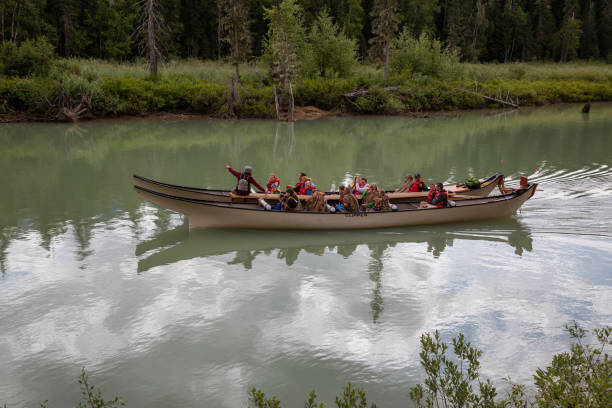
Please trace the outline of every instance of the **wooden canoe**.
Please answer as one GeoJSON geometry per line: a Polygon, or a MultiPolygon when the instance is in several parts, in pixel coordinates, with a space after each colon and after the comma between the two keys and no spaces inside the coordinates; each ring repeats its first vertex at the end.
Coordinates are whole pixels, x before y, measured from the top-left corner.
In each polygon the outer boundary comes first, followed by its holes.
{"type": "MultiPolygon", "coordinates": [[[[233,199],[230,191],[180,186],[161,182],[143,177],[134,174],[133,177],[134,186],[143,188],[147,190],[177,197],[199,200],[222,202],[242,201],[243,202],[257,202],[258,199],[262,198],[266,200],[278,200],[278,195],[273,195],[258,193],[253,193],[248,196],[243,196],[236,199],[233,199]]],[[[465,187],[458,187],[454,185],[445,186],[451,198],[455,195],[474,197],[484,197],[489,195],[503,178],[502,174],[495,174],[482,181],[480,188],[470,190],[465,187]]],[[[392,191],[387,191],[391,202],[406,201],[421,201],[427,198],[428,192],[408,193],[395,193],[392,191]]],[[[301,199],[309,199],[311,196],[300,196],[301,199]]],[[[329,195],[334,193],[325,193],[329,195]]]]}
{"type": "Polygon", "coordinates": [[[456,207],[418,209],[418,203],[409,202],[398,204],[398,211],[345,213],[331,213],[266,211],[257,204],[247,203],[232,203],[198,200],[173,196],[135,186],[136,192],[142,199],[168,209],[184,214],[188,217],[190,228],[276,229],[293,230],[337,230],[382,228],[472,221],[512,216],[535,192],[537,185],[532,183],[524,189],[516,190],[508,194],[489,197],[477,197],[456,200],[456,207]]]}

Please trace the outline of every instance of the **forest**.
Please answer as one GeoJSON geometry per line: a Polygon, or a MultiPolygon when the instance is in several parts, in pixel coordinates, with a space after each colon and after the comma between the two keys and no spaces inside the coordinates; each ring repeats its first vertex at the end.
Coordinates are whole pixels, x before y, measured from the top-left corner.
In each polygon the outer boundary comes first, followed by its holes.
{"type": "Polygon", "coordinates": [[[612,100],[612,0],[158,0],[1,0],[0,13],[0,120],[61,120],[168,112],[230,117],[281,118],[284,110],[293,120],[293,106],[311,106],[328,111],[361,114],[401,114],[417,112],[612,100]]]}
{"type": "MultiPolygon", "coordinates": [[[[347,36],[357,42],[359,58],[365,59],[377,57],[372,51],[377,34],[376,9],[381,5],[393,10],[386,23],[396,34],[406,29],[415,38],[425,33],[453,49],[458,49],[462,61],[495,61],[499,62],[544,60],[565,61],[577,59],[600,59],[609,61],[612,56],[612,0],[299,0],[305,26],[310,27],[321,12],[325,9],[347,36]]],[[[139,37],[143,0],[1,0],[0,5],[0,41],[18,42],[45,36],[60,56],[71,57],[129,60],[142,55],[139,37]]],[[[155,0],[160,16],[162,52],[165,58],[186,58],[217,59],[226,57],[231,50],[222,39],[224,29],[223,8],[230,0],[155,0]]],[[[251,38],[249,56],[261,56],[268,27],[264,11],[278,4],[280,0],[248,0],[246,18],[251,38]]]]}

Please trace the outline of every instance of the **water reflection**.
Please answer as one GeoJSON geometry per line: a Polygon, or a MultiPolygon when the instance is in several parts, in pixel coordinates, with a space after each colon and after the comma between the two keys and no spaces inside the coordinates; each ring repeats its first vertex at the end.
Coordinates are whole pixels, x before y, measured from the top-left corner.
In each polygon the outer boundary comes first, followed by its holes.
{"type": "Polygon", "coordinates": [[[284,260],[288,266],[293,265],[302,251],[319,256],[324,255],[326,251],[335,252],[347,258],[352,255],[359,245],[366,245],[370,251],[371,261],[369,268],[371,275],[381,268],[382,261],[385,250],[399,243],[423,243],[434,258],[439,257],[447,246],[453,246],[453,240],[474,240],[505,243],[516,249],[514,254],[522,255],[524,250],[531,251],[533,242],[528,226],[513,218],[490,223],[473,223],[450,226],[430,226],[425,229],[396,229],[392,230],[308,232],[266,231],[198,230],[189,230],[186,222],[178,227],[160,233],[153,238],[136,245],[135,255],[139,257],[138,266],[139,273],[161,265],[166,265],[188,259],[235,253],[235,258],[228,264],[242,264],[245,269],[251,269],[253,260],[260,254],[269,255],[273,250],[277,250],[277,257],[284,260]]]}
{"type": "Polygon", "coordinates": [[[531,251],[533,241],[529,228],[518,220],[512,218],[495,222],[460,224],[453,226],[431,226],[424,229],[397,229],[393,230],[302,232],[202,230],[189,230],[186,222],[175,228],[160,233],[151,239],[138,244],[135,249],[135,255],[138,259],[137,273],[141,273],[160,266],[173,264],[184,260],[229,254],[233,254],[233,258],[226,263],[230,265],[241,265],[247,270],[252,269],[254,261],[259,257],[270,257],[275,253],[277,258],[284,260],[287,266],[292,266],[298,259],[301,253],[323,256],[327,253],[335,253],[347,258],[351,257],[360,245],[368,248],[370,258],[367,264],[368,275],[373,284],[372,295],[370,305],[374,322],[378,320],[384,309],[384,300],[382,294],[382,278],[386,251],[398,244],[411,243],[419,243],[424,245],[433,258],[438,258],[448,246],[453,246],[454,241],[459,240],[469,241],[473,240],[507,244],[514,248],[514,253],[520,256],[526,251],[531,251]]]}

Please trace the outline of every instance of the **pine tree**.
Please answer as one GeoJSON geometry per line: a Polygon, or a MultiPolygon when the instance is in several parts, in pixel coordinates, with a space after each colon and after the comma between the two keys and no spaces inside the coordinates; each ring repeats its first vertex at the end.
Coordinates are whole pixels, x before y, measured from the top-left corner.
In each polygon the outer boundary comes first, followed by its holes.
{"type": "Polygon", "coordinates": [[[608,62],[612,62],[612,24],[609,23],[612,21],[612,1],[608,0],[600,0],[599,2],[597,16],[597,27],[599,42],[600,55],[608,60],[608,62]]]}
{"type": "Polygon", "coordinates": [[[230,52],[229,57],[229,61],[235,65],[236,75],[236,80],[238,83],[240,79],[239,72],[239,64],[245,62],[251,52],[251,37],[249,27],[249,20],[247,0],[225,0],[222,10],[222,25],[224,29],[223,41],[228,44],[230,52]]]}
{"type": "Polygon", "coordinates": [[[355,61],[356,47],[357,49],[356,41],[348,38],[340,30],[326,10],[323,10],[318,16],[313,25],[308,37],[309,41],[309,64],[320,76],[325,77],[327,73],[332,70],[337,73],[344,76],[348,75],[355,61]]]}
{"type": "Polygon", "coordinates": [[[379,60],[384,59],[385,81],[388,82],[389,72],[390,44],[394,37],[398,29],[399,19],[397,12],[398,7],[396,0],[374,0],[373,8],[371,14],[373,18],[372,23],[372,33],[374,37],[370,39],[370,43],[373,45],[371,49],[372,57],[379,60]]]}
{"type": "Polygon", "coordinates": [[[446,4],[446,25],[445,29],[447,45],[451,48],[460,50],[462,57],[467,60],[475,61],[484,50],[484,46],[485,40],[484,36],[485,30],[488,25],[484,0],[448,0],[446,4]]]}
{"type": "Polygon", "coordinates": [[[575,57],[580,43],[580,38],[582,33],[581,26],[581,21],[577,18],[579,11],[578,0],[566,0],[564,4],[564,17],[562,25],[556,35],[555,42],[560,61],[564,62],[575,57]]]}
{"type": "Polygon", "coordinates": [[[338,14],[338,18],[344,29],[344,33],[350,38],[357,41],[362,54],[365,52],[366,46],[365,38],[363,34],[364,20],[364,12],[361,0],[344,0],[338,14]]]}
{"type": "Polygon", "coordinates": [[[595,13],[595,5],[593,0],[585,0],[583,8],[583,34],[581,38],[579,57],[587,59],[590,58],[599,58],[599,47],[597,35],[597,31],[595,13]]]}
{"type": "Polygon", "coordinates": [[[400,0],[399,11],[402,24],[407,27],[413,36],[418,38],[422,33],[426,33],[432,36],[435,35],[436,28],[435,25],[435,19],[440,10],[439,0],[400,0]]]}
{"type": "Polygon", "coordinates": [[[532,18],[533,36],[534,41],[532,47],[535,55],[539,60],[553,58],[554,49],[553,45],[555,34],[557,29],[554,16],[551,10],[550,0],[536,0],[532,18]]]}
{"type": "Polygon", "coordinates": [[[297,4],[295,0],[283,0],[279,4],[271,8],[265,10],[265,18],[269,21],[267,38],[265,44],[265,54],[270,63],[270,69],[275,82],[281,88],[281,94],[285,94],[288,89],[289,83],[297,76],[304,53],[305,49],[305,31],[303,25],[303,16],[302,8],[297,4]]]}

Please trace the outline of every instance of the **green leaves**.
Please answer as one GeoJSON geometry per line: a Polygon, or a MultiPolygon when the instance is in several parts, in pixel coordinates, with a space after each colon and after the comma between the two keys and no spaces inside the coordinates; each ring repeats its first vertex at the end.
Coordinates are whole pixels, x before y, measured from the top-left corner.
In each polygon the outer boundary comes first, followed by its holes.
{"type": "Polygon", "coordinates": [[[315,72],[323,77],[330,74],[336,74],[343,77],[349,76],[353,67],[356,62],[356,53],[357,45],[356,40],[349,39],[342,33],[337,25],[333,22],[331,17],[325,9],[317,17],[312,27],[308,37],[309,41],[306,59],[306,71],[315,72]]]}

